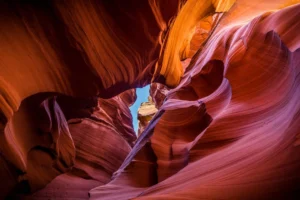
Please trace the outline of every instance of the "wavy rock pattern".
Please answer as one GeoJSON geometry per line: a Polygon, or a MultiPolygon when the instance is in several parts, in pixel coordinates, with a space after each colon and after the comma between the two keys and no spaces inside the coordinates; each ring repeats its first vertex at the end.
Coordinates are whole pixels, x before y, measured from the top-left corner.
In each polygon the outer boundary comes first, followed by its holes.
{"type": "Polygon", "coordinates": [[[162,84],[156,83],[152,83],[150,89],[150,95],[152,99],[155,104],[155,106],[158,110],[161,107],[169,91],[169,88],[166,86],[162,84]]]}
{"type": "Polygon", "coordinates": [[[144,199],[298,199],[300,195],[300,126],[300,20],[300,1],[288,0],[260,1],[232,0],[180,0],[172,1],[164,0],[58,1],[35,2],[27,1],[1,1],[0,6],[0,177],[1,199],[144,199]],[[151,83],[151,97],[158,109],[137,139],[132,126],[132,118],[128,107],[136,100],[134,89],[151,83]]]}
{"type": "Polygon", "coordinates": [[[168,199],[238,199],[295,198],[299,193],[299,176],[298,170],[300,166],[298,138],[299,132],[299,82],[300,62],[299,40],[295,34],[300,25],[296,20],[299,16],[299,4],[274,13],[267,13],[254,19],[246,25],[228,28],[215,35],[216,40],[210,40],[202,51],[187,69],[179,85],[167,94],[167,99],[160,109],[165,111],[152,129],[143,133],[138,139],[146,141],[137,143],[141,147],[135,147],[129,155],[113,181],[107,185],[96,188],[90,191],[92,199],[168,199]],[[127,185],[122,190],[124,197],[107,193],[118,189],[123,185],[127,185]],[[138,179],[132,175],[138,173],[145,176],[138,179]],[[143,177],[148,184],[138,184],[143,177]],[[141,165],[145,165],[143,173],[141,165]],[[139,152],[133,151],[141,148],[139,152]]]}
{"type": "MultiPolygon", "coordinates": [[[[62,96],[45,100],[41,104],[40,111],[31,114],[31,119],[37,119],[35,123],[27,120],[28,115],[18,112],[29,110],[25,102],[34,106],[37,102],[30,98],[21,104],[21,108],[14,116],[10,126],[10,132],[6,131],[4,136],[8,135],[18,137],[15,141],[21,152],[20,157],[24,162],[25,170],[9,180],[15,183],[10,187],[15,187],[20,194],[13,193],[11,198],[37,199],[50,198],[60,199],[69,198],[76,198],[87,199],[89,190],[95,187],[109,182],[113,172],[117,170],[129,152],[136,138],[132,125],[132,119],[128,106],[132,104],[136,99],[135,90],[129,90],[111,99],[102,99],[98,98],[84,99],[78,99],[62,96]],[[15,123],[19,122],[23,120],[22,124],[28,124],[28,130],[23,126],[21,130],[17,130],[15,123]],[[44,187],[46,187],[32,195],[24,195],[24,193],[31,193],[44,187]],[[35,131],[36,124],[39,124],[38,131],[35,131]],[[25,137],[29,139],[20,140],[25,137]],[[118,150],[114,149],[118,145],[118,150]]],[[[14,170],[5,169],[13,176],[14,170]]],[[[9,137],[7,137],[7,141],[11,141],[9,137]]],[[[13,163],[15,159],[9,160],[13,163]]],[[[29,109],[33,110],[33,106],[29,109]]]]}

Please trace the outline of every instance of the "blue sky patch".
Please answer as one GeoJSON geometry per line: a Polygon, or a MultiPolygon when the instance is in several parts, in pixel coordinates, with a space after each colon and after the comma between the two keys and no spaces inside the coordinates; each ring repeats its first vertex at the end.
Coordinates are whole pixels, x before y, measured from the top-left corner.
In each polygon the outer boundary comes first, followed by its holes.
{"type": "Polygon", "coordinates": [[[130,107],[131,115],[132,113],[133,122],[133,126],[136,133],[137,133],[138,129],[138,125],[137,114],[138,109],[143,102],[147,102],[148,100],[150,85],[148,85],[142,88],[136,88],[137,99],[134,104],[130,107]]]}

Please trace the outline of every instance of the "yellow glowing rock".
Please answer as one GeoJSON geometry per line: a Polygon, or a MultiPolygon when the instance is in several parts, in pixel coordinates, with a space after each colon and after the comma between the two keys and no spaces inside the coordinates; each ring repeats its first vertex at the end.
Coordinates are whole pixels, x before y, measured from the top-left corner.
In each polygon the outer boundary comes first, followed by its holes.
{"type": "Polygon", "coordinates": [[[199,21],[215,12],[225,12],[229,10],[235,1],[213,0],[215,1],[195,0],[189,0],[182,8],[169,32],[166,42],[161,52],[160,58],[156,66],[156,75],[160,74],[166,78],[166,84],[171,87],[177,86],[183,73],[183,69],[180,60],[187,58],[189,46],[196,26],[199,21]]]}

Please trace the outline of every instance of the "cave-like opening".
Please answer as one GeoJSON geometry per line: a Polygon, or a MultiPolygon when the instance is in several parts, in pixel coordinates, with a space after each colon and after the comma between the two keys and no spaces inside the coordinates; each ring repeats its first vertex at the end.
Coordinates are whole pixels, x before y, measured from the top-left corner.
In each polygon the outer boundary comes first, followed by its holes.
{"type": "Polygon", "coordinates": [[[141,105],[143,102],[147,102],[148,100],[149,95],[150,85],[148,85],[142,88],[137,88],[136,91],[137,98],[135,102],[132,106],[130,106],[131,115],[132,115],[134,131],[135,131],[137,135],[138,131],[138,110],[141,105]]]}

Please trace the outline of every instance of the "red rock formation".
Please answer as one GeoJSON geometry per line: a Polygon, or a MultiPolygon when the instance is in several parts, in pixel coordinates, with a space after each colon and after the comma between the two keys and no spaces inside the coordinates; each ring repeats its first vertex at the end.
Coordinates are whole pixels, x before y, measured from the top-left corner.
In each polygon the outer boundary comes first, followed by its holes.
{"type": "Polygon", "coordinates": [[[169,90],[165,85],[157,83],[152,83],[150,89],[150,95],[152,99],[155,104],[156,108],[159,109],[162,105],[166,97],[168,92],[169,92],[169,90]]]}
{"type": "MultiPolygon", "coordinates": [[[[32,192],[42,188],[51,181],[51,183],[41,190],[32,195],[19,194],[20,197],[30,199],[53,198],[57,199],[72,198],[78,198],[87,199],[89,190],[95,187],[109,182],[113,172],[117,170],[129,152],[136,138],[132,125],[132,118],[128,106],[132,104],[135,100],[135,90],[130,90],[110,99],[76,99],[68,97],[60,97],[43,101],[42,107],[49,116],[44,118],[39,119],[44,121],[36,124],[44,125],[40,128],[40,133],[32,132],[32,137],[52,138],[56,141],[51,141],[43,140],[44,146],[36,146],[32,140],[27,142],[31,147],[24,159],[26,162],[27,168],[23,177],[22,185],[19,184],[18,188],[28,188],[32,192]],[[64,126],[57,126],[53,119],[64,121],[64,126]],[[67,171],[66,167],[72,167],[67,171]],[[60,111],[64,111],[65,115],[60,111]],[[67,123],[66,118],[69,119],[67,123]]],[[[37,111],[32,117],[41,115],[37,111]]],[[[19,136],[22,132],[15,132],[15,136],[19,136]]],[[[13,198],[17,194],[11,194],[13,198]]]]}
{"type": "Polygon", "coordinates": [[[98,95],[102,97],[112,97],[130,88],[148,84],[153,77],[154,66],[160,50],[163,32],[167,31],[166,23],[178,12],[178,1],[164,1],[132,0],[126,1],[114,0],[109,2],[93,0],[87,1],[82,0],[70,1],[48,1],[38,2],[26,1],[2,1],[0,7],[2,32],[0,36],[1,44],[1,80],[1,112],[5,119],[9,120],[25,98],[38,93],[51,92],[74,96],[87,97],[98,95]]]}
{"type": "Polygon", "coordinates": [[[298,171],[300,166],[299,149],[299,99],[300,46],[299,39],[296,33],[300,25],[298,21],[300,6],[296,5],[274,13],[267,13],[254,19],[248,24],[230,27],[216,34],[214,40],[210,40],[200,54],[192,61],[179,85],[167,95],[167,99],[158,112],[161,118],[155,118],[138,140],[135,146],[121,167],[117,172],[113,181],[107,185],[96,188],[90,191],[91,199],[168,199],[272,199],[295,198],[299,193],[300,175],[298,171]],[[122,190],[123,196],[111,193],[116,190],[122,190]],[[143,177],[136,175],[143,173],[143,177]],[[143,184],[139,184],[142,178],[143,184]]]}
{"type": "Polygon", "coordinates": [[[56,199],[123,199],[296,199],[300,192],[299,124],[300,72],[300,3],[291,0],[257,1],[236,0],[188,1],[122,0],[102,1],[91,0],[61,1],[1,1],[0,6],[0,155],[0,198],[56,199]],[[142,86],[153,81],[167,86],[152,83],[151,94],[158,110],[137,140],[133,130],[131,116],[128,108],[135,100],[135,91],[126,89],[142,86]]]}
{"type": "MultiPolygon", "coordinates": [[[[54,100],[48,100],[41,109],[39,106],[44,100],[61,94],[84,98],[100,96],[105,97],[112,97],[130,88],[145,85],[153,78],[154,65],[159,53],[160,47],[159,40],[163,40],[162,36],[167,28],[165,24],[178,12],[178,1],[162,1],[158,2],[138,1],[89,1],[82,0],[69,2],[60,0],[39,2],[27,1],[0,1],[0,22],[2,29],[0,36],[1,45],[0,49],[0,129],[1,133],[0,137],[1,166],[1,178],[6,179],[8,175],[13,178],[4,188],[1,195],[6,196],[18,182],[23,183],[33,179],[31,187],[25,191],[34,191],[44,186],[56,176],[70,169],[74,164],[74,138],[70,136],[70,128],[67,123],[67,119],[76,118],[76,105],[72,105],[74,100],[70,98],[67,103],[71,108],[63,108],[54,100]],[[48,177],[40,178],[39,169],[46,173],[48,177]],[[167,11],[161,14],[160,10],[167,7],[167,11]],[[63,114],[62,110],[68,110],[63,114]]],[[[125,138],[131,147],[135,139],[129,118],[128,105],[122,105],[117,101],[110,103],[102,101],[107,113],[99,116],[103,122],[108,118],[112,118],[113,130],[125,138]]],[[[84,117],[92,112],[86,111],[81,113],[84,117]]],[[[85,105],[86,101],[77,103],[81,106],[85,105]]],[[[114,167],[118,167],[118,163],[113,163],[114,167]]]]}

